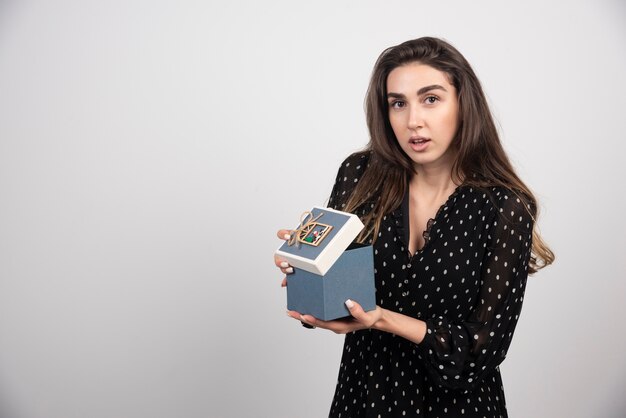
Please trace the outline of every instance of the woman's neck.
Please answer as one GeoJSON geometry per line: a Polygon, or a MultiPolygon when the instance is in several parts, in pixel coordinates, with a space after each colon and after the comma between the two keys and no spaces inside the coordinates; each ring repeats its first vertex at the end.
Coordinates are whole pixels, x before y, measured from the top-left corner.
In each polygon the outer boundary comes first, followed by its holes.
{"type": "Polygon", "coordinates": [[[452,180],[452,168],[450,164],[441,164],[436,166],[425,166],[421,165],[415,167],[416,174],[411,177],[410,184],[410,188],[413,190],[419,190],[419,194],[423,195],[436,196],[444,195],[448,196],[458,185],[452,180]]]}

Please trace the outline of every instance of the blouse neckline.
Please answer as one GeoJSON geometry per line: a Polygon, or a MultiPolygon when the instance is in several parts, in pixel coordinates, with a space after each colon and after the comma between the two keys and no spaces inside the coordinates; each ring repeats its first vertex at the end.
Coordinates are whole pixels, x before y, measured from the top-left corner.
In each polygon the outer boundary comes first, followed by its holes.
{"type": "Polygon", "coordinates": [[[402,200],[401,206],[392,213],[395,218],[395,224],[399,234],[400,238],[403,242],[410,257],[423,253],[428,248],[432,238],[432,229],[439,219],[443,212],[447,211],[451,204],[458,194],[463,186],[463,184],[456,186],[454,191],[450,194],[446,200],[439,208],[434,216],[427,221],[426,229],[422,231],[422,236],[424,239],[424,244],[421,248],[417,249],[415,253],[411,255],[409,248],[410,234],[409,211],[409,193],[408,188],[402,200]]]}

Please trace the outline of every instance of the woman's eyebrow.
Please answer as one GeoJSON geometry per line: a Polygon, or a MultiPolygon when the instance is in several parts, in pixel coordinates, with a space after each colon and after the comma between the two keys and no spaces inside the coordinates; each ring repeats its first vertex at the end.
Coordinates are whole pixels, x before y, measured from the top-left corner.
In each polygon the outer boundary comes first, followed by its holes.
{"type": "Polygon", "coordinates": [[[421,95],[428,92],[432,90],[436,90],[436,89],[445,91],[446,93],[447,91],[443,86],[436,84],[433,85],[425,86],[418,90],[417,95],[421,95]]]}
{"type": "MultiPolygon", "coordinates": [[[[417,92],[418,96],[426,93],[432,90],[434,90],[438,89],[447,92],[447,91],[443,86],[436,84],[432,85],[431,85],[420,88],[417,92]]],[[[392,92],[388,92],[387,97],[390,98],[405,98],[405,95],[398,93],[392,92]]]]}

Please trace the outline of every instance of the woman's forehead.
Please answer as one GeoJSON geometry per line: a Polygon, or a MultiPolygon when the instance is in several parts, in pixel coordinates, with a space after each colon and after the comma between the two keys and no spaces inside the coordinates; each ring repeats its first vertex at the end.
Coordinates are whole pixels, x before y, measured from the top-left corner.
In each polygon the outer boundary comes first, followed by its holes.
{"type": "Polygon", "coordinates": [[[408,89],[412,90],[431,85],[441,85],[447,88],[452,86],[447,74],[428,65],[415,62],[413,63],[405,64],[395,68],[390,72],[387,78],[387,90],[390,91],[397,89],[408,89]]]}

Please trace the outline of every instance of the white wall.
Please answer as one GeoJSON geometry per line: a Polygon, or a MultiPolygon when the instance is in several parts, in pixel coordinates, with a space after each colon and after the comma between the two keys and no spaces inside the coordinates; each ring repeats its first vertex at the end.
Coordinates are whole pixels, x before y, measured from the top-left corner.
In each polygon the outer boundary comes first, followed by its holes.
{"type": "Polygon", "coordinates": [[[624,331],[626,285],[624,175],[626,84],[626,7],[623,1],[448,2],[351,0],[306,2],[280,1],[209,2],[150,0],[105,1],[0,1],[0,416],[4,418],[319,417],[327,414],[337,374],[342,337],[321,331],[307,331],[285,316],[285,296],[272,261],[276,228],[293,224],[302,210],[326,200],[340,160],[368,141],[362,106],[368,78],[377,55],[386,47],[424,34],[445,37],[463,52],[480,76],[502,130],[504,142],[521,174],[542,201],[540,227],[558,256],[557,263],[530,280],[524,310],[509,356],[502,367],[511,417],[618,417],[626,410],[626,337],[624,331]]]}

